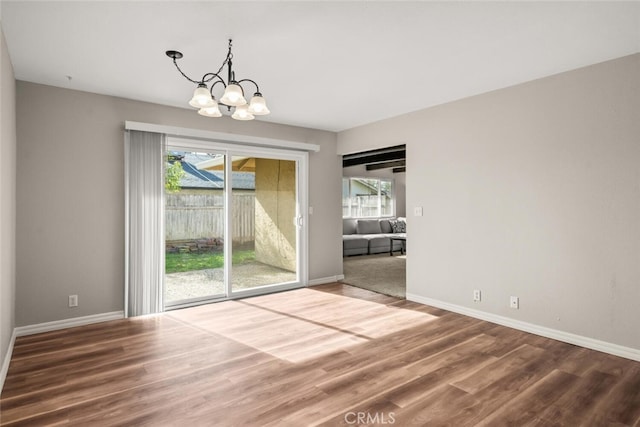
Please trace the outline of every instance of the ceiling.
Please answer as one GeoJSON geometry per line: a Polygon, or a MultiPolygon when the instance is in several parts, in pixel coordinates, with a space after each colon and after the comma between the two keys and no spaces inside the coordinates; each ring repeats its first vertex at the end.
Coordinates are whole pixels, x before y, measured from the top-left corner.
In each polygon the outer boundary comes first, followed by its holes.
{"type": "Polygon", "coordinates": [[[300,2],[77,1],[66,2],[2,1],[0,17],[17,79],[185,108],[195,86],[180,76],[164,52],[172,48],[185,54],[180,63],[184,71],[197,81],[204,73],[217,70],[226,55],[228,38],[234,38],[234,69],[238,77],[256,80],[273,113],[259,120],[337,131],[630,54],[640,52],[640,2],[406,2],[402,1],[300,2]]]}

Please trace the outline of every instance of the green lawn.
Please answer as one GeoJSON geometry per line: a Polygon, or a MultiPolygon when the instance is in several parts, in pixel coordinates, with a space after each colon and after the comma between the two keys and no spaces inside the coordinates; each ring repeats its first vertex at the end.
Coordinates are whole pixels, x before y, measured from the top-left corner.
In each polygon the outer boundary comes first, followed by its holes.
{"type": "MultiPolygon", "coordinates": [[[[207,253],[166,253],[165,262],[165,272],[168,273],[182,272],[214,268],[222,268],[224,264],[224,257],[222,252],[207,253]]],[[[255,260],[255,252],[252,250],[241,250],[233,252],[233,265],[255,260]]]]}

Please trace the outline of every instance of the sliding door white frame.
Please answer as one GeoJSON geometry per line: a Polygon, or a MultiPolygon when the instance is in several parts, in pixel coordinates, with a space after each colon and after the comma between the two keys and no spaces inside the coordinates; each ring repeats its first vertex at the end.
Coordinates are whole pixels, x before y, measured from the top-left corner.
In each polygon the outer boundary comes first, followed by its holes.
{"type": "MultiPolygon", "coordinates": [[[[225,273],[226,293],[228,298],[233,298],[257,295],[272,292],[298,288],[307,286],[308,282],[308,163],[308,152],[306,151],[231,143],[213,140],[198,140],[189,138],[169,137],[167,141],[167,146],[188,150],[211,152],[225,154],[225,162],[229,163],[234,156],[247,156],[271,159],[295,161],[296,167],[296,226],[297,280],[294,282],[280,284],[268,285],[233,292],[230,262],[225,262],[225,273]]],[[[225,231],[225,241],[231,241],[233,219],[231,214],[232,198],[232,180],[230,167],[225,167],[225,231]]],[[[224,244],[224,257],[227,261],[232,259],[232,249],[231,245],[224,244]]],[[[184,305],[172,307],[177,308],[184,305]]]]}

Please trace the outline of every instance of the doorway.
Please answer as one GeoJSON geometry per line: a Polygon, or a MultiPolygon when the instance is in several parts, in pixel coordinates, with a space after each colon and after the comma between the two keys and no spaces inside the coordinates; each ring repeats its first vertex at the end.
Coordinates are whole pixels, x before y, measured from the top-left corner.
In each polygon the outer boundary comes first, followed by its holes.
{"type": "Polygon", "coordinates": [[[399,145],[343,155],[343,177],[342,198],[343,228],[343,261],[344,283],[392,296],[404,298],[406,294],[406,255],[400,251],[401,243],[390,240],[394,233],[403,233],[406,242],[406,231],[394,230],[391,224],[401,222],[406,224],[405,180],[406,170],[406,145],[399,145]]]}
{"type": "Polygon", "coordinates": [[[296,288],[306,285],[306,228],[303,212],[307,174],[307,153],[292,151],[170,138],[167,145],[165,195],[165,276],[164,293],[165,309],[169,309],[296,288]]]}

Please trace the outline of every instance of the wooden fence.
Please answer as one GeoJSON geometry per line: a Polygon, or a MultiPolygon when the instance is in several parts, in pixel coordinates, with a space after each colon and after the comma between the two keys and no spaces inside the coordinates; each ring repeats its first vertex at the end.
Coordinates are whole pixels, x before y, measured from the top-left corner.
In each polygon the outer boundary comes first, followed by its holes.
{"type": "Polygon", "coordinates": [[[343,198],[343,217],[349,216],[353,218],[361,218],[383,216],[392,214],[392,209],[391,204],[392,200],[390,196],[383,195],[381,200],[382,204],[381,208],[382,212],[378,212],[378,205],[379,199],[377,195],[357,195],[350,198],[343,198]],[[349,202],[351,205],[351,209],[349,212],[349,202]]]}
{"type": "MultiPolygon", "coordinates": [[[[177,193],[167,194],[165,200],[165,241],[200,239],[220,238],[224,240],[224,199],[221,191],[194,192],[182,191],[177,193]]],[[[246,243],[254,240],[255,230],[255,193],[250,193],[233,194],[232,228],[233,241],[239,243],[246,243]]]]}

